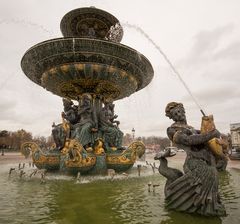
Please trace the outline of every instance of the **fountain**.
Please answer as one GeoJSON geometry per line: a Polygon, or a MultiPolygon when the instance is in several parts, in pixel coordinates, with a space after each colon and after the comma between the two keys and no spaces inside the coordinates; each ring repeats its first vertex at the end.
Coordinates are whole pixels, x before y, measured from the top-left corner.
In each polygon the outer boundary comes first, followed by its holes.
{"type": "Polygon", "coordinates": [[[153,69],[148,59],[135,50],[120,43],[123,35],[123,30],[119,22],[113,15],[94,7],[88,7],[72,10],[63,17],[60,27],[64,37],[44,41],[30,48],[24,55],[21,62],[22,70],[29,79],[51,92],[63,98],[64,111],[62,115],[62,124],[53,124],[52,134],[56,145],[50,150],[45,150],[35,143],[27,142],[22,145],[21,150],[26,155],[32,154],[33,163],[40,169],[57,170],[83,174],[88,173],[106,173],[107,169],[112,169],[118,172],[127,170],[133,166],[137,156],[141,157],[145,151],[145,145],[140,141],[133,141],[126,149],[121,145],[123,134],[119,128],[120,122],[116,120],[117,116],[114,112],[114,101],[125,98],[147,86],[153,78],[153,69]],[[72,100],[77,101],[78,105],[74,104],[72,100]]]}

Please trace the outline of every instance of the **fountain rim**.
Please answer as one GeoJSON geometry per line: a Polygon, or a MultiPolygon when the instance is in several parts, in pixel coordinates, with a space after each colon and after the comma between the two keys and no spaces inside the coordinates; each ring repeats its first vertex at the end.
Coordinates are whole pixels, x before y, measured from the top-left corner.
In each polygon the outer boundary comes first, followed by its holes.
{"type": "Polygon", "coordinates": [[[50,43],[51,41],[60,40],[58,41],[71,39],[77,40],[75,39],[87,40],[99,42],[104,42],[108,44],[117,45],[118,45],[136,53],[145,59],[148,63],[152,69],[153,70],[151,63],[148,58],[138,51],[133,48],[121,43],[115,42],[112,41],[99,39],[82,37],[60,37],[58,38],[54,38],[43,41],[36,44],[31,47],[26,51],[25,52],[21,60],[20,64],[22,65],[22,63],[26,54],[33,49],[46,43],[50,43]]]}

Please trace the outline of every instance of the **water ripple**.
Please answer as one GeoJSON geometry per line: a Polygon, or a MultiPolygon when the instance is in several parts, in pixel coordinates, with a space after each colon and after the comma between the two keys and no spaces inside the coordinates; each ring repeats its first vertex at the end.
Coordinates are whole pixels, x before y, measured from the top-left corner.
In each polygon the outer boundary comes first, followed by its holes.
{"type": "Polygon", "coordinates": [[[59,224],[66,223],[79,223],[83,224],[92,223],[116,223],[123,224],[127,223],[136,224],[146,223],[157,224],[167,224],[174,223],[179,224],[184,223],[209,224],[228,223],[235,224],[239,223],[240,195],[240,170],[236,169],[231,169],[220,174],[220,193],[228,214],[228,216],[223,218],[208,218],[170,211],[165,208],[163,190],[164,192],[165,179],[157,173],[153,174],[151,170],[143,170],[141,177],[138,177],[136,168],[132,170],[128,177],[121,175],[117,175],[113,178],[100,176],[81,177],[78,183],[74,177],[63,175],[48,174],[45,183],[41,183],[40,177],[32,178],[23,178],[22,180],[17,176],[8,177],[8,171],[9,167],[0,169],[0,200],[0,223],[34,223],[38,224],[47,223],[59,224]],[[153,191],[152,187],[148,193],[148,182],[161,185],[153,191]]]}

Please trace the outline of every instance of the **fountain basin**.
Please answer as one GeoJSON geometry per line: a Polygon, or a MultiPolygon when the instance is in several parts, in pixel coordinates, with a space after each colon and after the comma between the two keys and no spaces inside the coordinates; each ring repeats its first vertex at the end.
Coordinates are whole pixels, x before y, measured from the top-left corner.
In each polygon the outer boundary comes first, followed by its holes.
{"type": "Polygon", "coordinates": [[[103,10],[93,7],[84,7],[82,8],[78,8],[73,10],[69,12],[62,18],[60,26],[62,33],[64,37],[88,37],[106,40],[107,39],[116,42],[120,42],[123,36],[123,30],[117,18],[111,14],[103,10]],[[114,28],[114,36],[112,32],[111,32],[114,28]]]}
{"type": "Polygon", "coordinates": [[[42,42],[34,46],[27,51],[23,57],[21,63],[22,69],[28,78],[37,84],[57,95],[62,97],[66,97],[72,99],[77,99],[78,96],[85,92],[91,93],[115,100],[121,99],[129,96],[133,93],[140,90],[148,85],[151,81],[153,77],[153,69],[147,58],[135,50],[124,45],[108,41],[86,38],[59,38],[42,42]]]}
{"type": "Polygon", "coordinates": [[[86,173],[95,174],[105,174],[107,171],[107,169],[112,169],[118,172],[125,172],[133,166],[136,161],[137,157],[140,159],[145,152],[145,145],[140,141],[136,141],[131,143],[126,149],[122,150],[117,150],[113,151],[103,152],[99,154],[92,152],[87,152],[77,140],[69,140],[72,142],[68,148],[67,146],[61,151],[54,149],[46,151],[40,148],[36,143],[32,142],[26,142],[22,144],[21,149],[22,154],[27,158],[31,154],[33,162],[39,169],[53,170],[66,171],[70,173],[75,173],[88,174],[86,173]],[[75,145],[71,144],[75,142],[75,145]]]}

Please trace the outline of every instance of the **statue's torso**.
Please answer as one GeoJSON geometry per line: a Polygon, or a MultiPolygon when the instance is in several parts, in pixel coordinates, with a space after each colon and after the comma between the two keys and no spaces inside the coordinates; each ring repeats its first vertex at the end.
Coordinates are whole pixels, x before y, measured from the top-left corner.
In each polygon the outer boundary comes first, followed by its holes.
{"type": "MultiPolygon", "coordinates": [[[[178,147],[184,149],[187,155],[186,160],[186,161],[190,159],[201,159],[205,161],[206,163],[210,165],[212,162],[212,154],[208,147],[206,143],[204,144],[197,144],[199,145],[194,144],[190,145],[178,144],[175,143],[178,147]]],[[[172,124],[174,125],[170,126],[173,128],[175,128],[179,131],[177,132],[181,132],[185,135],[189,136],[199,134],[199,131],[188,125],[181,125],[181,126],[172,124]]]]}

